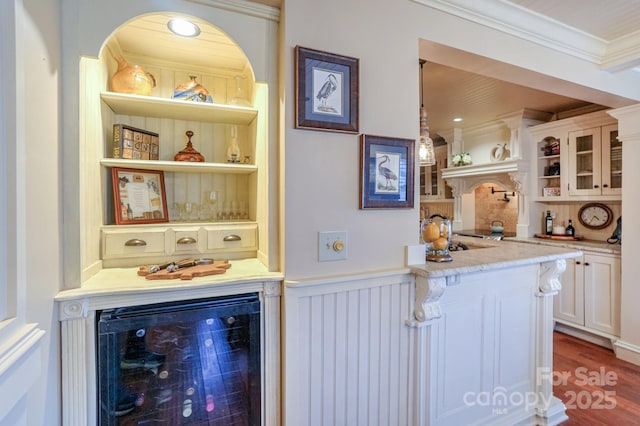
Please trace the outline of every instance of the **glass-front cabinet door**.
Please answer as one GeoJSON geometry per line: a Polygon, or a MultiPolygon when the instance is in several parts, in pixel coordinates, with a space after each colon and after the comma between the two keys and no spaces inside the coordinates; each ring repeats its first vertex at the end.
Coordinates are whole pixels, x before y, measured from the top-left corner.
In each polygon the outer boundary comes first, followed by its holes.
{"type": "Polygon", "coordinates": [[[420,195],[423,200],[440,200],[453,198],[451,188],[447,186],[442,176],[442,169],[447,168],[447,149],[446,145],[440,145],[435,147],[435,156],[436,164],[429,166],[420,166],[420,195]]]}
{"type": "Polygon", "coordinates": [[[573,132],[569,132],[569,159],[568,163],[569,169],[569,180],[568,191],[569,195],[597,195],[608,196],[621,194],[622,182],[622,143],[618,139],[618,129],[616,124],[598,127],[573,132]]]}
{"type": "Polygon", "coordinates": [[[570,195],[598,195],[602,194],[601,187],[601,127],[569,132],[569,186],[568,191],[570,195]]]}
{"type": "Polygon", "coordinates": [[[618,138],[618,126],[616,124],[602,127],[602,195],[620,195],[622,187],[622,143],[618,138]]]}

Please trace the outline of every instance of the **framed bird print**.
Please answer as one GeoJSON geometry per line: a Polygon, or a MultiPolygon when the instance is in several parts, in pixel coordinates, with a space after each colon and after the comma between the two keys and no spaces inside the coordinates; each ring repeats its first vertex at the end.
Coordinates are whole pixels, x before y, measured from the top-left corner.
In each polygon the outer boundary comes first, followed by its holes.
{"type": "Polygon", "coordinates": [[[359,59],[296,46],[295,50],[296,64],[296,119],[295,124],[296,128],[352,133],[358,133],[359,81],[359,59]]]}
{"type": "Polygon", "coordinates": [[[415,141],[411,139],[404,139],[362,134],[361,139],[360,176],[360,209],[407,208],[414,208],[414,149],[415,141]]]}

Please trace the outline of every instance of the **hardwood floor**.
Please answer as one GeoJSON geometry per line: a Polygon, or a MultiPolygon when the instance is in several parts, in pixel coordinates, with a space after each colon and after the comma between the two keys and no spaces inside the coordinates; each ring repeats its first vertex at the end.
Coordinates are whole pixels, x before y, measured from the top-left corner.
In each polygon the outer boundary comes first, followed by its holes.
{"type": "Polygon", "coordinates": [[[608,425],[623,426],[640,425],[640,367],[616,358],[614,353],[610,350],[559,332],[554,332],[554,395],[561,399],[567,407],[568,420],[561,426],[586,426],[608,425]]]}

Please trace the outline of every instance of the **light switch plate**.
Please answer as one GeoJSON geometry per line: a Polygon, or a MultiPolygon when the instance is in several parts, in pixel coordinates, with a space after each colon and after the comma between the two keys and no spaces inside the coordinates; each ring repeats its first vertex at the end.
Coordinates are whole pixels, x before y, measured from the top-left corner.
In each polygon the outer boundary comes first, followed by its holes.
{"type": "Polygon", "coordinates": [[[329,261],[343,260],[347,259],[347,231],[324,231],[318,233],[318,259],[320,262],[329,261]]]}

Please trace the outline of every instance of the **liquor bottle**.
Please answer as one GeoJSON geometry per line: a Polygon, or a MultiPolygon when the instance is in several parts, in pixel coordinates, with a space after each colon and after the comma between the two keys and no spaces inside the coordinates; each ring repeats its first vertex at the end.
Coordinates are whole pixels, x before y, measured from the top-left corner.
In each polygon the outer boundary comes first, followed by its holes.
{"type": "Polygon", "coordinates": [[[548,210],[546,214],[545,221],[545,231],[546,235],[552,235],[553,229],[553,219],[551,215],[551,212],[548,210]]]}
{"type": "Polygon", "coordinates": [[[567,236],[575,236],[575,229],[573,225],[572,224],[572,220],[570,219],[569,218],[568,223],[565,232],[567,236]]]}
{"type": "Polygon", "coordinates": [[[129,220],[133,219],[133,212],[131,208],[129,202],[127,205],[127,217],[129,220]]]}
{"type": "Polygon", "coordinates": [[[127,208],[122,201],[120,206],[121,214],[121,219],[126,220],[128,219],[128,215],[127,208]]]}

